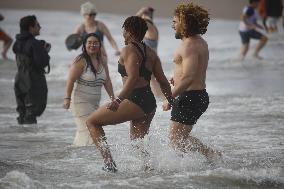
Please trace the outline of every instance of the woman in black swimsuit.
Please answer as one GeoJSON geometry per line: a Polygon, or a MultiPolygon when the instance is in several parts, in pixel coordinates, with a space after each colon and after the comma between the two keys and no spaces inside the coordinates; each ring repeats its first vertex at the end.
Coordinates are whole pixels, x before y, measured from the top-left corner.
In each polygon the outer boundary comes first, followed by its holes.
{"type": "Polygon", "coordinates": [[[125,41],[125,46],[121,52],[118,67],[118,72],[121,74],[123,82],[123,87],[116,99],[100,108],[90,115],[87,121],[87,125],[92,137],[104,160],[104,170],[116,173],[117,169],[107,144],[103,126],[116,124],[128,121],[130,121],[130,136],[131,140],[142,138],[148,133],[150,125],[156,110],[156,101],[149,85],[152,73],[159,83],[162,90],[167,99],[171,99],[171,91],[169,83],[163,72],[159,58],[154,51],[145,45],[142,41],[147,29],[147,24],[143,19],[137,16],[132,16],[126,19],[122,27],[124,29],[123,34],[125,41]]]}

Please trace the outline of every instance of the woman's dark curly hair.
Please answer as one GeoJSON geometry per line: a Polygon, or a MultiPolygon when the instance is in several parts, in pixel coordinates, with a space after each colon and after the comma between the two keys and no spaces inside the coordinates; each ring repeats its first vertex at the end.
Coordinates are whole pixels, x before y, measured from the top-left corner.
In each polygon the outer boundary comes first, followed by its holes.
{"type": "Polygon", "coordinates": [[[142,41],[148,28],[146,21],[140,17],[136,16],[129,16],[124,22],[122,28],[126,29],[124,30],[130,33],[133,37],[139,41],[142,41]]]}
{"type": "Polygon", "coordinates": [[[83,37],[82,53],[75,59],[75,63],[76,62],[83,58],[86,60],[87,66],[86,68],[90,67],[92,72],[96,75],[97,71],[92,63],[91,58],[88,54],[86,48],[87,39],[92,36],[98,39],[100,45],[99,46],[99,50],[100,48],[98,55],[97,53],[97,57],[98,63],[101,63],[102,62],[101,51],[101,45],[102,47],[101,41],[98,35],[94,33],[90,33],[83,37]]]}
{"type": "Polygon", "coordinates": [[[209,14],[207,10],[200,6],[192,4],[194,3],[191,3],[187,4],[180,4],[175,10],[175,16],[177,16],[181,24],[180,32],[183,37],[187,37],[196,35],[201,34],[201,35],[206,33],[210,18],[209,19],[209,14]]]}

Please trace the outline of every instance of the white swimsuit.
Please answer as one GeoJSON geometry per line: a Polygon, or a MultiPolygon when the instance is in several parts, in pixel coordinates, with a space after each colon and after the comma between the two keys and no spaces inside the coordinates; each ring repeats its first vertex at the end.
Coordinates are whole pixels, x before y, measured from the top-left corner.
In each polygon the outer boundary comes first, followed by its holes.
{"type": "Polygon", "coordinates": [[[101,65],[99,70],[97,71],[96,75],[92,72],[90,67],[87,68],[87,64],[86,63],[85,70],[77,80],[75,83],[74,89],[72,94],[72,98],[71,107],[75,120],[77,126],[77,130],[76,135],[74,141],[74,145],[79,146],[84,146],[88,145],[93,144],[93,142],[90,136],[88,128],[86,126],[86,121],[87,117],[99,107],[101,96],[101,89],[104,84],[106,79],[106,75],[104,67],[101,65]]]}

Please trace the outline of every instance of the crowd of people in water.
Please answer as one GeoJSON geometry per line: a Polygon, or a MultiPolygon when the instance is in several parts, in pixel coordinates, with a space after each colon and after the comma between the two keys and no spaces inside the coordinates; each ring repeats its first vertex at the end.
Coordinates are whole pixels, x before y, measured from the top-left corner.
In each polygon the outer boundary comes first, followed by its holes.
{"type": "MultiPolygon", "coordinates": [[[[108,125],[114,125],[130,121],[130,140],[136,140],[143,139],[148,133],[157,108],[156,99],[163,100],[163,111],[171,111],[169,140],[174,150],[186,153],[190,151],[197,151],[209,159],[215,156],[221,157],[221,153],[205,145],[198,139],[191,134],[191,130],[201,116],[207,109],[209,105],[209,96],[206,90],[206,75],[209,58],[209,51],[207,43],[202,37],[206,32],[210,20],[208,10],[202,6],[192,3],[180,4],[175,8],[171,26],[175,33],[175,38],[181,41],[175,51],[173,59],[174,66],[173,77],[168,80],[164,73],[161,62],[157,53],[159,37],[158,29],[154,21],[154,8],[148,6],[142,8],[133,16],[126,18],[122,26],[123,30],[124,45],[120,50],[106,24],[96,19],[98,13],[95,5],[89,1],[81,5],[81,14],[85,20],[75,29],[75,40],[66,41],[66,45],[71,49],[81,47],[81,52],[70,65],[63,102],[63,108],[71,109],[77,128],[73,144],[77,146],[95,145],[100,152],[104,163],[103,170],[116,173],[117,167],[110,151],[104,129],[108,125]],[[118,94],[114,94],[112,83],[108,67],[108,57],[104,44],[104,36],[108,40],[118,57],[118,71],[121,76],[123,85],[118,94]],[[109,96],[109,102],[100,106],[101,94],[103,86],[109,96]]],[[[29,15],[19,19],[20,30],[13,45],[13,51],[16,56],[17,70],[14,86],[18,115],[17,120],[18,124],[37,124],[37,119],[46,109],[48,89],[45,75],[51,70],[49,65],[51,44],[43,40],[36,39],[40,34],[41,26],[35,15],[29,15]]],[[[242,44],[239,58],[244,59],[249,49],[250,39],[260,40],[253,54],[256,59],[261,59],[259,52],[266,44],[268,37],[257,30],[262,29],[270,33],[277,32],[277,22],[282,14],[282,5],[281,0],[268,1],[264,0],[249,0],[248,5],[242,10],[239,31],[242,44]],[[257,19],[258,11],[263,19],[264,25],[258,24],[257,19]]],[[[7,59],[7,52],[14,40],[0,28],[0,39],[4,41],[2,57],[7,59]]],[[[142,147],[136,147],[141,149],[146,156],[150,155],[142,147]]],[[[0,14],[0,21],[5,18],[0,14]]]]}

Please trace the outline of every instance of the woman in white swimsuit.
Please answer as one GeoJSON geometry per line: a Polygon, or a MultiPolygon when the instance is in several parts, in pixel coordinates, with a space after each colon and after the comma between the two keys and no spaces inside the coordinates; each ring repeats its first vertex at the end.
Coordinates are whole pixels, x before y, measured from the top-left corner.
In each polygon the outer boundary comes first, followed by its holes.
{"type": "Polygon", "coordinates": [[[69,71],[69,75],[67,81],[63,107],[66,109],[69,109],[70,105],[74,116],[77,127],[76,135],[73,144],[77,146],[84,146],[88,145],[93,144],[93,141],[86,126],[86,121],[87,117],[99,107],[101,96],[101,90],[103,85],[111,99],[114,99],[113,87],[111,82],[106,61],[106,56],[101,54],[101,42],[98,36],[94,33],[88,33],[83,42],[82,52],[74,61],[70,67],[69,71]]]}

